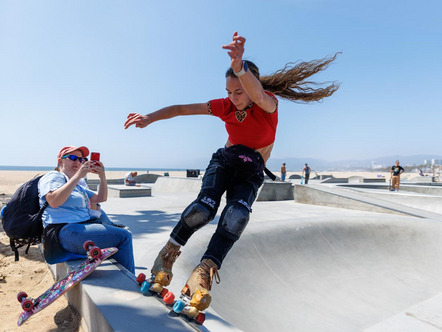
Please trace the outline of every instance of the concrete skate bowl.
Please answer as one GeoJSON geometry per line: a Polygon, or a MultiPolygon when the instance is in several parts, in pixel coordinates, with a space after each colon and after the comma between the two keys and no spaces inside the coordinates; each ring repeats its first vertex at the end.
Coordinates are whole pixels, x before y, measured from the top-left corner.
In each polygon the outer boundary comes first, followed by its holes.
{"type": "MultiPolygon", "coordinates": [[[[221,284],[213,286],[212,293],[213,297],[212,308],[230,323],[245,331],[348,331],[361,331],[384,321],[441,293],[442,289],[442,224],[435,221],[416,218],[373,214],[373,216],[362,216],[359,220],[347,219],[320,221],[301,219],[249,224],[248,228],[227,257],[220,272],[221,284]]],[[[183,256],[200,258],[214,229],[204,229],[197,233],[184,249],[183,256]]],[[[190,265],[183,271],[174,270],[175,275],[183,273],[189,274],[190,265]]]]}

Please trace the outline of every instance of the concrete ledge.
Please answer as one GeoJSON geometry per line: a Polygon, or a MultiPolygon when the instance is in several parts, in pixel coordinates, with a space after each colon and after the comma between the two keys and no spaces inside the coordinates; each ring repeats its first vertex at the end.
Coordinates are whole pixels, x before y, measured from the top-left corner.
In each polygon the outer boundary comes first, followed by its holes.
{"type": "Polygon", "coordinates": [[[116,185],[111,185],[109,186],[108,187],[108,193],[109,197],[117,197],[121,198],[130,197],[147,197],[151,196],[151,194],[152,190],[150,186],[146,186],[146,185],[138,187],[134,186],[116,185]]]}
{"type": "MultiPolygon", "coordinates": [[[[100,180],[98,179],[88,179],[87,182],[88,188],[94,191],[97,191],[100,183],[100,180]]],[[[124,179],[122,178],[118,179],[107,179],[108,186],[109,185],[123,185],[124,183],[124,179]]]]}
{"type": "Polygon", "coordinates": [[[386,178],[364,178],[363,181],[365,183],[384,183],[386,182],[386,178]]]}
{"type": "Polygon", "coordinates": [[[300,203],[327,206],[357,210],[412,216],[421,218],[442,219],[442,215],[391,202],[383,201],[385,200],[365,196],[358,193],[335,187],[328,187],[320,185],[295,185],[295,202],[300,203]]]}
{"type": "MultiPolygon", "coordinates": [[[[140,292],[140,288],[136,281],[135,276],[119,265],[114,259],[110,258],[104,262],[93,272],[65,294],[69,303],[82,315],[82,327],[84,331],[99,332],[124,331],[142,331],[146,330],[161,331],[188,331],[197,329],[187,324],[182,318],[171,316],[169,309],[150,296],[145,296],[140,292]]],[[[216,313],[213,309],[208,308],[205,324],[196,330],[205,332],[210,330],[215,331],[239,331],[216,313]]],[[[61,280],[82,262],[81,259],[49,266],[54,275],[54,279],[61,280]]]]}
{"type": "Polygon", "coordinates": [[[321,181],[321,183],[348,183],[349,181],[349,179],[347,178],[339,178],[329,177],[331,178],[326,178],[326,179],[321,181]]]}
{"type": "Polygon", "coordinates": [[[160,193],[166,193],[189,192],[193,192],[197,193],[201,190],[202,179],[198,178],[191,178],[169,177],[159,177],[156,181],[153,187],[153,194],[160,193]]]}
{"type": "MultiPolygon", "coordinates": [[[[136,182],[141,184],[146,183],[155,183],[158,177],[162,177],[160,175],[154,174],[139,174],[141,175],[137,175],[134,179],[136,182]]],[[[87,182],[89,188],[94,191],[98,190],[98,185],[100,184],[100,180],[98,179],[88,179],[87,182]]],[[[108,186],[109,185],[124,185],[124,178],[120,178],[116,179],[107,179],[108,186]]]]}
{"type": "MultiPolygon", "coordinates": [[[[81,316],[82,320],[81,324],[83,329],[87,331],[94,331],[103,332],[114,331],[100,310],[96,306],[84,289],[82,281],[66,293],[65,294],[69,302],[77,311],[81,316]]],[[[60,280],[77,267],[84,260],[75,260],[57,264],[55,266],[55,279],[60,280]]],[[[101,264],[109,264],[109,262],[104,262],[101,264]]],[[[49,265],[53,268],[54,268],[54,265],[49,265]]]]}
{"type": "Polygon", "coordinates": [[[293,200],[294,198],[293,187],[290,182],[276,182],[270,181],[272,182],[264,182],[259,191],[257,197],[257,201],[272,201],[293,200]]]}
{"type": "Polygon", "coordinates": [[[442,186],[431,185],[430,183],[425,184],[421,184],[415,183],[417,184],[401,184],[400,187],[401,190],[409,191],[418,193],[434,195],[442,195],[442,186]]]}

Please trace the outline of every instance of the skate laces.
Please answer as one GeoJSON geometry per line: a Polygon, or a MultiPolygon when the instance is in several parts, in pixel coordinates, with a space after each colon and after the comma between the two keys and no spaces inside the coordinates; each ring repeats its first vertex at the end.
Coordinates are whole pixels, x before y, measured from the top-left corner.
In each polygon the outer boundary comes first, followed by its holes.
{"type": "Polygon", "coordinates": [[[213,279],[215,276],[215,280],[218,285],[220,282],[220,277],[218,271],[218,269],[216,265],[211,265],[207,260],[203,260],[200,265],[199,272],[200,272],[200,276],[201,286],[209,290],[210,291],[213,283],[213,279]]]}
{"type": "Polygon", "coordinates": [[[179,255],[181,254],[181,250],[180,252],[179,249],[176,249],[171,246],[166,246],[165,250],[164,251],[161,256],[161,258],[165,261],[172,263],[174,263],[179,255]]]}

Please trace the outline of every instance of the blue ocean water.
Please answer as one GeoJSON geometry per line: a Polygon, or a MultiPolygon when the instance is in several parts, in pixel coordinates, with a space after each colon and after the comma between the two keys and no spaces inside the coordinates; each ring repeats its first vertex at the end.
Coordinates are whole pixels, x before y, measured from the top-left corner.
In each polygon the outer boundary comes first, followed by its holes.
{"type": "MultiPolygon", "coordinates": [[[[0,171],[50,171],[54,169],[54,166],[4,166],[0,165],[0,171]]],[[[109,171],[135,171],[139,172],[156,171],[186,171],[186,169],[163,168],[141,168],[111,167],[107,167],[106,170],[109,171]]]]}

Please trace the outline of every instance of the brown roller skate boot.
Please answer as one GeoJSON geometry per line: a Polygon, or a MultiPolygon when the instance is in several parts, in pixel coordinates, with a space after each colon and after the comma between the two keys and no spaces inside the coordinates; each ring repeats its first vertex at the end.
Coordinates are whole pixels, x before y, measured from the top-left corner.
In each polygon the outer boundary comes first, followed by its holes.
{"type": "Polygon", "coordinates": [[[190,297],[191,297],[190,304],[193,308],[194,307],[200,311],[202,311],[209,307],[211,300],[211,296],[209,292],[212,286],[213,277],[215,277],[215,281],[219,284],[220,282],[220,278],[218,272],[218,268],[216,264],[210,259],[204,259],[194,270],[187,282],[185,287],[183,288],[182,293],[190,297]]]}
{"type": "Polygon", "coordinates": [[[174,245],[169,240],[159,253],[157,257],[151,270],[151,272],[155,277],[154,283],[164,286],[168,286],[172,279],[173,275],[172,271],[172,267],[176,259],[181,253],[179,245],[174,245]]]}

